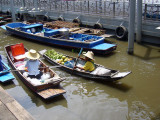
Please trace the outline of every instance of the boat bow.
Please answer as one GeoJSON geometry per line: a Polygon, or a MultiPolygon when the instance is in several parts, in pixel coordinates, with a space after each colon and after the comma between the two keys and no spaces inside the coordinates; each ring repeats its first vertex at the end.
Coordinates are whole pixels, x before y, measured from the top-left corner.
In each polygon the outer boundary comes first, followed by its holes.
{"type": "Polygon", "coordinates": [[[122,78],[130,74],[131,72],[132,71],[126,72],[118,72],[120,71],[117,72],[112,75],[111,74],[111,78],[122,78]]]}

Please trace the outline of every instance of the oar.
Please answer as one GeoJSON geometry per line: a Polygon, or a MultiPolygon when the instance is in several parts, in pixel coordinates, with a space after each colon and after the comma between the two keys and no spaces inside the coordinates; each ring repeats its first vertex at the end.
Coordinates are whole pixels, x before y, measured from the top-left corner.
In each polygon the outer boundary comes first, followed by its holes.
{"type": "Polygon", "coordinates": [[[83,50],[83,48],[81,48],[77,58],[76,59],[75,63],[73,67],[73,71],[75,66],[76,66],[78,59],[81,54],[83,50]]]}
{"type": "MultiPolygon", "coordinates": [[[[24,70],[20,70],[16,69],[18,70],[12,70],[4,71],[0,72],[2,74],[10,72],[21,71],[26,71],[24,70]]],[[[38,67],[41,68],[53,68],[62,67],[60,66],[49,66],[45,67],[38,67]]]]}
{"type": "Polygon", "coordinates": [[[56,66],[52,66],[42,67],[38,67],[41,68],[52,68],[63,67],[58,65],[56,66]]]}

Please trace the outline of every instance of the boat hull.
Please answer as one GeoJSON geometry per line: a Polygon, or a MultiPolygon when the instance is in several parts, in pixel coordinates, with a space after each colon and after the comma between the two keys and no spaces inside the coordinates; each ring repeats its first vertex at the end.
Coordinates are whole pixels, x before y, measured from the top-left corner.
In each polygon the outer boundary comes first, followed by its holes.
{"type": "Polygon", "coordinates": [[[47,44],[52,45],[62,46],[64,49],[64,47],[76,49],[84,48],[85,50],[89,50],[95,52],[93,53],[102,54],[108,54],[115,50],[116,50],[117,45],[113,44],[106,43],[105,44],[103,36],[100,40],[95,41],[91,43],[75,41],[71,40],[64,39],[52,38],[44,36],[40,36],[35,34],[31,34],[20,30],[18,30],[9,26],[10,25],[6,25],[6,30],[12,34],[25,38],[33,40],[39,42],[47,44]]]}
{"type": "MultiPolygon", "coordinates": [[[[65,93],[65,90],[60,86],[60,82],[61,82],[65,79],[61,79],[55,82],[53,83],[55,84],[49,83],[45,85],[39,86],[33,86],[30,82],[29,83],[20,71],[15,71],[16,74],[25,85],[32,91],[44,99],[50,99],[56,96],[61,95],[65,93]],[[55,92],[55,91],[59,90],[59,92],[55,92]]],[[[12,59],[9,54],[8,50],[10,46],[6,46],[5,48],[7,56],[7,58],[9,62],[9,63],[14,70],[17,70],[17,68],[16,68],[12,59]]]]}
{"type": "MultiPolygon", "coordinates": [[[[59,68],[69,73],[83,77],[89,79],[101,81],[105,81],[112,82],[120,79],[126,76],[132,72],[123,72],[123,76],[122,73],[117,70],[113,70],[109,69],[111,70],[113,74],[111,75],[100,75],[90,74],[89,72],[85,72],[79,71],[75,69],[67,67],[64,65],[60,64],[55,61],[51,59],[47,56],[44,54],[43,55],[43,56],[47,61],[56,66],[61,66],[57,68],[59,68]]],[[[98,66],[104,67],[105,66],[97,65],[98,66]]],[[[75,59],[74,57],[73,59],[75,59]]]]}

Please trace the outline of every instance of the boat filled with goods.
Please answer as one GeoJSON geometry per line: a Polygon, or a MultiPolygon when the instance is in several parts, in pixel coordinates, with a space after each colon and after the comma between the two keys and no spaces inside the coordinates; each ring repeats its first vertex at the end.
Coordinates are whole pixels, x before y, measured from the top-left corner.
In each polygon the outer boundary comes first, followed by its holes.
{"type": "Polygon", "coordinates": [[[20,22],[14,22],[16,23],[12,23],[6,24],[6,30],[13,34],[29,39],[31,39],[35,41],[44,43],[49,44],[65,47],[78,49],[83,48],[83,49],[93,51],[94,53],[101,54],[108,54],[116,50],[117,45],[115,44],[107,43],[105,42],[105,38],[100,36],[94,35],[85,34],[70,32],[68,28],[64,28],[54,29],[44,27],[43,24],[27,24],[20,22]]]}
{"type": "Polygon", "coordinates": [[[38,52],[41,53],[46,60],[52,64],[58,66],[62,66],[57,68],[59,68],[68,72],[72,74],[74,74],[82,77],[96,80],[101,81],[115,81],[120,79],[126,76],[132,72],[129,71],[125,72],[121,72],[118,70],[111,69],[98,64],[95,64],[95,70],[90,72],[91,71],[86,71],[78,69],[79,68],[74,69],[75,65],[80,67],[84,66],[85,62],[84,60],[80,59],[79,58],[77,62],[77,58],[71,56],[56,52],[54,49],[50,49],[52,50],[42,50],[38,52]]]}
{"type": "Polygon", "coordinates": [[[23,43],[18,43],[20,44],[10,45],[6,46],[5,49],[7,56],[8,60],[10,64],[14,70],[11,71],[15,71],[15,72],[28,88],[29,88],[35,93],[44,99],[49,99],[59,95],[61,95],[65,93],[65,90],[61,87],[60,83],[66,78],[62,78],[57,74],[50,68],[44,63],[39,59],[38,60],[40,64],[40,68],[39,70],[42,74],[43,75],[39,78],[34,78],[28,77],[28,73],[30,73],[25,69],[26,61],[26,53],[29,51],[24,47],[23,43]]]}

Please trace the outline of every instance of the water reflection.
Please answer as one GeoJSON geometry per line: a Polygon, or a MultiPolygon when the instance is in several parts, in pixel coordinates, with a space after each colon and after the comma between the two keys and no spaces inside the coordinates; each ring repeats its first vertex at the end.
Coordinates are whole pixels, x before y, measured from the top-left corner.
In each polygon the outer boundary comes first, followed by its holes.
{"type": "MultiPolygon", "coordinates": [[[[151,60],[156,59],[160,59],[160,54],[159,53],[160,49],[156,47],[148,45],[143,45],[144,49],[144,51],[138,52],[138,55],[136,52],[134,55],[135,57],[145,60],[151,60]],[[153,51],[156,51],[158,53],[156,54],[152,54],[153,51]],[[139,53],[140,53],[141,54],[139,54],[139,53]]],[[[141,47],[142,47],[142,46],[141,45],[141,47]]]]}
{"type": "Polygon", "coordinates": [[[2,89],[7,89],[5,90],[13,88],[16,86],[13,81],[11,81],[4,83],[0,83],[0,85],[4,88],[2,89]]]}
{"type": "Polygon", "coordinates": [[[98,119],[102,120],[106,120],[106,118],[109,120],[113,120],[114,116],[115,116],[115,120],[125,120],[125,119],[128,114],[128,105],[126,101],[120,101],[116,98],[112,98],[109,94],[107,94],[105,90],[100,88],[100,87],[95,85],[94,82],[95,81],[87,81],[87,83],[84,81],[77,81],[65,87],[65,88],[67,91],[67,95],[68,109],[73,111],[75,112],[73,113],[77,115],[77,119],[94,120],[98,120],[98,119]],[[115,115],[116,113],[116,117],[115,115]]]}
{"type": "Polygon", "coordinates": [[[67,103],[64,96],[62,95],[55,97],[49,100],[45,100],[40,97],[32,91],[18,78],[17,77],[18,84],[20,85],[18,85],[21,89],[22,92],[23,90],[23,94],[18,94],[17,99],[19,99],[19,97],[22,101],[22,98],[26,98],[26,97],[30,99],[30,101],[36,105],[37,107],[42,106],[43,106],[47,109],[51,108],[51,107],[55,106],[59,103],[62,103],[60,104],[64,107],[67,107],[67,103]]]}

